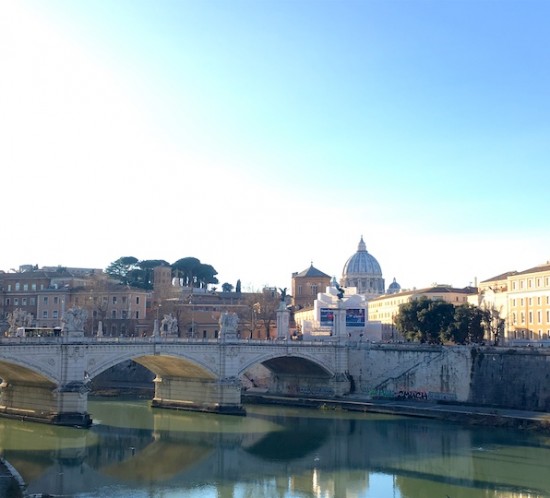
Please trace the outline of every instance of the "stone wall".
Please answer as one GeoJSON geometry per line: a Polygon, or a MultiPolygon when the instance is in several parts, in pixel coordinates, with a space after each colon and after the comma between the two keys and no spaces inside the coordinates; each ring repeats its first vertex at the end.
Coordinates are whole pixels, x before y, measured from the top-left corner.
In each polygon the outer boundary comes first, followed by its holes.
{"type": "Polygon", "coordinates": [[[361,344],[350,350],[350,373],[354,382],[355,393],[369,398],[408,399],[469,403],[520,409],[550,411],[550,349],[540,348],[522,348],[447,346],[372,344],[361,344]]]}

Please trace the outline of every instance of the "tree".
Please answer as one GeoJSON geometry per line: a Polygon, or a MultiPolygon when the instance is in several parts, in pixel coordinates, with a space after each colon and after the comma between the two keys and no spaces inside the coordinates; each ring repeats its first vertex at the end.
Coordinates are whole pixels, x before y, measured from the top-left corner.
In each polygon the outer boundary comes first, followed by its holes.
{"type": "Polygon", "coordinates": [[[130,285],[148,290],[152,290],[154,286],[154,268],[161,266],[169,267],[170,265],[167,261],[163,260],[153,259],[155,260],[143,260],[138,263],[139,271],[136,268],[136,278],[130,282],[130,285]]]}
{"type": "Polygon", "coordinates": [[[442,300],[429,300],[428,306],[418,312],[418,317],[421,327],[421,331],[423,332],[424,342],[439,344],[445,339],[445,332],[449,327],[453,320],[454,314],[454,306],[451,304],[442,300]]]}
{"type": "Polygon", "coordinates": [[[215,275],[217,275],[217,272],[212,265],[206,264],[200,264],[195,271],[195,285],[200,288],[206,288],[210,284],[218,284],[219,282],[215,275]]]}
{"type": "Polygon", "coordinates": [[[233,289],[233,285],[232,285],[229,283],[226,282],[222,284],[222,291],[225,292],[231,292],[233,289]]]}
{"type": "Polygon", "coordinates": [[[139,261],[134,257],[122,257],[110,264],[106,271],[109,276],[118,280],[123,284],[152,291],[154,284],[154,268],[161,266],[170,266],[169,263],[163,260],[145,260],[139,261]]]}
{"type": "Polygon", "coordinates": [[[483,325],[489,339],[493,341],[494,345],[499,345],[502,338],[503,338],[505,326],[505,321],[500,315],[500,311],[493,306],[487,306],[482,310],[483,316],[483,325]]]}
{"type": "Polygon", "coordinates": [[[396,329],[408,340],[417,340],[422,342],[421,326],[418,317],[418,312],[428,306],[428,298],[422,296],[421,298],[412,300],[406,303],[400,305],[398,313],[395,317],[394,321],[396,329]]]}
{"type": "Polygon", "coordinates": [[[238,293],[241,293],[241,281],[242,280],[238,279],[236,285],[236,291],[234,292],[238,293]]]}
{"type": "Polygon", "coordinates": [[[132,256],[125,256],[127,257],[122,257],[113,262],[107,267],[105,271],[108,275],[124,284],[128,284],[128,274],[133,270],[137,268],[138,259],[132,256]]]}
{"type": "Polygon", "coordinates": [[[215,284],[219,283],[218,279],[216,278],[217,272],[212,265],[201,263],[199,259],[194,257],[186,257],[178,260],[171,265],[173,274],[174,277],[180,279],[180,284],[184,287],[204,288],[211,284],[215,284]]]}
{"type": "Polygon", "coordinates": [[[200,260],[194,257],[186,257],[178,260],[171,265],[173,274],[174,277],[180,279],[180,284],[184,287],[194,287],[195,273],[200,264],[200,260]]]}
{"type": "Polygon", "coordinates": [[[453,319],[454,308],[453,305],[442,300],[431,300],[424,296],[406,303],[400,305],[398,313],[395,318],[395,325],[398,331],[408,340],[414,340],[423,343],[427,342],[432,343],[441,343],[445,337],[445,333],[453,319]]]}
{"type": "Polygon", "coordinates": [[[485,331],[483,325],[484,313],[480,308],[467,304],[455,307],[453,320],[445,333],[444,338],[458,344],[468,344],[482,342],[485,331]]]}

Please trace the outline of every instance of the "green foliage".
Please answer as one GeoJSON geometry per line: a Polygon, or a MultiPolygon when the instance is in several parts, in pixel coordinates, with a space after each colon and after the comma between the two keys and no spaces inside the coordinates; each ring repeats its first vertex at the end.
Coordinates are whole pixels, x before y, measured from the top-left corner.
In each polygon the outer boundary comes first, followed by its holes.
{"type": "Polygon", "coordinates": [[[226,282],[222,284],[222,291],[225,292],[231,292],[233,289],[233,285],[229,283],[226,282]]]}
{"type": "Polygon", "coordinates": [[[107,267],[105,271],[108,275],[126,285],[128,284],[128,273],[137,267],[138,259],[132,256],[125,256],[127,257],[122,257],[113,262],[107,267]]]}
{"type": "Polygon", "coordinates": [[[113,278],[120,281],[122,284],[147,290],[153,289],[153,282],[154,268],[160,266],[171,266],[165,260],[144,260],[140,261],[134,257],[122,257],[109,265],[105,272],[113,278]]]}
{"type": "Polygon", "coordinates": [[[485,317],[485,311],[469,304],[465,304],[455,307],[454,319],[447,330],[445,336],[446,340],[451,341],[457,344],[469,344],[482,342],[484,337],[485,329],[483,324],[485,317]]]}
{"type": "Polygon", "coordinates": [[[216,278],[217,272],[212,265],[201,263],[199,259],[194,257],[187,257],[178,260],[171,265],[173,274],[174,277],[180,279],[181,286],[198,288],[201,287],[205,287],[209,284],[215,284],[219,283],[218,279],[216,278]]]}
{"type": "Polygon", "coordinates": [[[408,340],[424,343],[440,344],[446,342],[452,342],[458,344],[468,344],[482,342],[486,328],[487,312],[479,308],[466,304],[455,307],[450,303],[440,300],[430,300],[424,296],[399,306],[399,312],[395,318],[395,325],[398,331],[408,340]]]}

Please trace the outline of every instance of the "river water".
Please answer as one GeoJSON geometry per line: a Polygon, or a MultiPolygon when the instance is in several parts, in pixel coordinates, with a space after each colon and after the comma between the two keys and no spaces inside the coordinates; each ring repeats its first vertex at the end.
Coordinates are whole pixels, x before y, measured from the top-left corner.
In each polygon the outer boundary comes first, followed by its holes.
{"type": "Polygon", "coordinates": [[[0,450],[2,455],[20,474],[27,485],[25,493],[94,498],[186,497],[193,498],[432,498],[466,498],[481,497],[530,498],[550,496],[550,437],[540,434],[492,428],[476,428],[426,419],[314,409],[248,405],[246,417],[224,416],[149,408],[148,401],[103,399],[89,401],[89,409],[96,423],[88,430],[44,425],[0,418],[0,450]]]}

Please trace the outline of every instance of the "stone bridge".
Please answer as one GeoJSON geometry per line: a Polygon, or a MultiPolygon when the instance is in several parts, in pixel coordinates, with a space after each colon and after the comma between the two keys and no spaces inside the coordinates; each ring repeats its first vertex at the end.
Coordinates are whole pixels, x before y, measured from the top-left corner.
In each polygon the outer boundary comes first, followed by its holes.
{"type": "Polygon", "coordinates": [[[241,376],[253,366],[260,364],[271,370],[273,381],[270,393],[285,395],[300,394],[338,396],[348,393],[350,389],[348,370],[348,350],[345,340],[337,338],[332,342],[313,342],[280,340],[268,341],[240,340],[236,338],[209,340],[172,339],[158,336],[122,339],[73,337],[69,336],[44,338],[11,337],[0,340],[0,415],[24,418],[62,425],[88,426],[93,422],[87,410],[88,385],[93,378],[119,363],[132,360],[144,366],[155,374],[153,406],[234,414],[244,414],[241,399],[241,376]]]}

